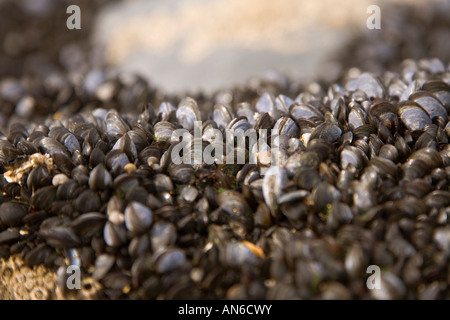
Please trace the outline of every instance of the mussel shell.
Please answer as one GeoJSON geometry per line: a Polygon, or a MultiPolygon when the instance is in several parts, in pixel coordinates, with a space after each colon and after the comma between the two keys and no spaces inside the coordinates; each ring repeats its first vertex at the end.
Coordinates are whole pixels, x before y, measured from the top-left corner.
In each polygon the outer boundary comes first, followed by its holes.
{"type": "Polygon", "coordinates": [[[171,165],[169,168],[169,175],[174,182],[178,184],[188,184],[191,180],[193,176],[194,172],[194,168],[191,165],[187,164],[181,164],[179,165],[171,165]]]}
{"type": "Polygon", "coordinates": [[[341,160],[341,165],[342,169],[346,169],[349,165],[353,165],[355,168],[359,169],[363,167],[368,161],[368,159],[365,153],[360,149],[353,146],[346,146],[341,152],[340,156],[341,160]]]}
{"type": "Polygon", "coordinates": [[[72,248],[77,247],[81,245],[81,241],[80,239],[73,230],[67,228],[61,227],[46,228],[44,229],[41,227],[39,234],[44,238],[49,245],[58,248],[72,248]]]}
{"type": "Polygon", "coordinates": [[[446,190],[435,190],[428,194],[425,198],[425,204],[433,208],[439,208],[446,207],[450,205],[450,192],[446,190]]]}
{"type": "Polygon", "coordinates": [[[123,172],[123,167],[130,162],[127,156],[122,150],[119,150],[115,149],[117,150],[112,150],[107,153],[105,160],[107,168],[113,176],[116,176],[123,172]]]}
{"type": "Polygon", "coordinates": [[[101,280],[110,270],[111,269],[115,262],[115,258],[113,255],[107,254],[102,254],[97,257],[95,263],[95,268],[93,273],[92,276],[95,280],[101,280]]]}
{"type": "Polygon", "coordinates": [[[162,114],[164,118],[164,120],[167,119],[167,121],[172,113],[175,114],[176,110],[176,108],[169,102],[163,101],[160,105],[158,109],[158,114],[162,114]]]}
{"type": "Polygon", "coordinates": [[[73,230],[84,238],[90,238],[98,232],[103,229],[104,225],[106,221],[106,217],[104,214],[97,212],[91,212],[82,214],[78,217],[72,222],[71,227],[73,230]]]}
{"type": "Polygon", "coordinates": [[[152,258],[154,260],[155,268],[156,272],[162,274],[170,272],[183,267],[186,263],[186,255],[184,251],[179,249],[167,249],[162,252],[158,252],[160,251],[155,252],[152,258]]]}
{"type": "Polygon", "coordinates": [[[164,174],[156,174],[154,177],[153,182],[155,190],[159,193],[162,192],[172,192],[174,187],[172,181],[169,176],[168,176],[164,174]]]}
{"type": "Polygon", "coordinates": [[[45,263],[49,256],[53,253],[53,249],[48,246],[44,244],[39,244],[28,252],[26,254],[24,258],[24,264],[30,267],[45,264],[45,263]]]}
{"type": "Polygon", "coordinates": [[[291,117],[298,122],[299,124],[301,119],[309,119],[318,117],[319,118],[323,117],[323,115],[317,108],[310,104],[308,104],[296,102],[296,103],[292,104],[289,110],[291,117]]]}
{"type": "Polygon", "coordinates": [[[353,91],[360,90],[364,92],[369,97],[384,97],[384,90],[382,85],[379,80],[369,73],[362,73],[357,79],[349,81],[346,85],[347,90],[353,91]]]}
{"type": "Polygon", "coordinates": [[[153,213],[149,208],[142,204],[138,202],[132,202],[125,208],[125,222],[127,229],[133,232],[137,233],[141,233],[145,231],[149,228],[153,221],[153,213]]]}
{"type": "Polygon", "coordinates": [[[387,272],[381,274],[381,280],[380,289],[375,289],[370,292],[373,297],[378,300],[392,300],[401,299],[404,297],[406,290],[405,286],[401,279],[392,273],[387,272]]]}
{"type": "Polygon", "coordinates": [[[103,235],[105,243],[109,246],[114,247],[118,247],[126,242],[127,238],[126,230],[124,226],[122,225],[117,225],[112,223],[108,221],[105,225],[103,231],[103,235]]]}
{"type": "Polygon", "coordinates": [[[277,166],[273,166],[266,172],[264,177],[262,189],[265,202],[271,211],[275,217],[278,209],[278,199],[282,194],[284,185],[287,183],[287,173],[285,169],[277,166]]]}
{"type": "Polygon", "coordinates": [[[349,128],[352,130],[357,128],[365,124],[366,122],[366,113],[362,107],[358,104],[355,103],[355,105],[350,111],[348,115],[348,120],[349,128]]]}
{"type": "Polygon", "coordinates": [[[138,155],[136,146],[130,137],[128,133],[126,133],[121,137],[117,140],[112,149],[113,150],[117,150],[115,149],[121,150],[126,154],[128,158],[132,161],[137,158],[138,155]]]}
{"type": "Polygon", "coordinates": [[[9,228],[1,232],[0,233],[0,245],[10,245],[20,240],[21,239],[21,235],[18,229],[16,228],[9,228]]]}
{"type": "Polygon", "coordinates": [[[110,174],[106,169],[106,168],[103,164],[99,164],[90,172],[89,179],[89,187],[93,190],[103,190],[107,189],[112,186],[112,178],[110,174]]]}
{"type": "Polygon", "coordinates": [[[220,255],[219,257],[222,263],[231,267],[240,267],[247,264],[256,266],[260,265],[262,261],[260,257],[253,252],[244,242],[228,242],[220,251],[220,255]]]}
{"type": "Polygon", "coordinates": [[[42,154],[48,153],[53,157],[57,154],[59,154],[66,157],[71,158],[71,155],[64,145],[63,145],[55,139],[48,137],[42,137],[39,141],[39,148],[42,154]]]}
{"type": "MultiPolygon", "coordinates": [[[[162,121],[155,124],[154,129],[156,140],[161,141],[171,141],[173,133],[176,128],[175,124],[169,122],[163,121],[162,121]]],[[[194,125],[195,124],[192,124],[192,129],[194,125]]]]}
{"type": "Polygon", "coordinates": [[[269,130],[273,127],[273,120],[269,113],[266,112],[259,115],[253,126],[253,128],[259,132],[260,129],[264,129],[269,130]]]}
{"type": "Polygon", "coordinates": [[[419,91],[413,94],[409,97],[409,100],[414,101],[420,105],[429,115],[431,119],[438,116],[442,117],[446,119],[448,115],[446,108],[442,105],[440,101],[433,96],[427,93],[419,91]]]}
{"type": "Polygon", "coordinates": [[[40,209],[46,210],[50,208],[56,197],[56,191],[57,191],[56,187],[52,186],[47,186],[41,188],[34,192],[31,199],[31,203],[35,208],[40,209]]]}
{"type": "Polygon", "coordinates": [[[278,134],[281,135],[285,135],[289,137],[290,138],[294,137],[298,137],[299,130],[296,123],[290,118],[288,117],[280,117],[276,122],[273,128],[273,130],[277,130],[278,134]]]}
{"type": "Polygon", "coordinates": [[[34,154],[39,152],[39,150],[31,141],[25,140],[21,140],[23,141],[19,141],[16,146],[18,151],[23,154],[30,155],[34,154]]]}
{"type": "Polygon", "coordinates": [[[115,111],[109,111],[106,115],[106,132],[109,138],[111,139],[117,136],[121,136],[130,130],[130,128],[128,124],[124,121],[118,113],[114,110],[115,111]]]}
{"type": "Polygon", "coordinates": [[[379,157],[383,158],[396,162],[399,156],[399,153],[397,149],[394,145],[390,144],[386,144],[382,146],[379,151],[378,154],[379,157]]]}
{"type": "Polygon", "coordinates": [[[214,107],[213,115],[213,119],[217,125],[219,129],[224,129],[228,124],[231,120],[235,118],[233,111],[230,106],[218,103],[214,107]]]}
{"type": "Polygon", "coordinates": [[[247,202],[243,196],[239,193],[235,191],[228,191],[228,190],[220,193],[217,200],[220,207],[232,220],[240,220],[246,217],[250,212],[250,208],[247,202]]]}
{"type": "Polygon", "coordinates": [[[92,212],[98,211],[100,208],[101,204],[99,196],[95,191],[88,189],[79,194],[74,202],[75,210],[81,213],[92,212]]]}
{"type": "Polygon", "coordinates": [[[323,210],[327,208],[327,205],[332,203],[341,199],[341,192],[338,190],[332,185],[326,182],[322,182],[313,190],[311,195],[314,200],[315,205],[319,210],[323,210]]]}
{"type": "Polygon", "coordinates": [[[70,175],[72,171],[75,167],[75,165],[70,157],[65,156],[67,155],[59,154],[57,153],[52,156],[53,160],[54,163],[59,170],[67,175],[70,175]]]}
{"type": "MultiPolygon", "coordinates": [[[[189,131],[194,128],[194,122],[202,120],[200,112],[196,101],[189,97],[182,99],[179,104],[176,112],[176,116],[180,125],[184,128],[189,131]]],[[[156,134],[156,129],[155,132],[156,134]]]]}
{"type": "Polygon", "coordinates": [[[27,207],[17,202],[11,201],[9,202],[5,202],[0,205],[0,221],[5,225],[11,227],[17,226],[21,223],[23,218],[27,215],[28,212],[27,207]]]}
{"type": "Polygon", "coordinates": [[[407,103],[399,105],[398,114],[404,124],[408,129],[412,131],[419,130],[423,130],[426,125],[432,123],[431,119],[428,113],[419,105],[411,102],[407,102],[407,103]]]}
{"type": "Polygon", "coordinates": [[[341,135],[342,134],[342,130],[336,125],[331,123],[325,122],[315,128],[310,137],[310,141],[314,139],[320,139],[331,143],[338,139],[341,135]]]}
{"type": "Polygon", "coordinates": [[[70,180],[66,182],[57,186],[56,198],[59,200],[68,200],[75,199],[82,190],[77,182],[73,180],[70,180]]]}
{"type": "Polygon", "coordinates": [[[251,127],[251,126],[246,117],[238,117],[229,122],[225,129],[226,131],[230,130],[231,131],[241,131],[244,133],[246,133],[251,127]]]}
{"type": "Polygon", "coordinates": [[[255,107],[258,112],[263,113],[270,113],[272,114],[275,108],[275,103],[274,98],[270,93],[266,92],[260,96],[260,97],[256,103],[255,107]]]}
{"type": "Polygon", "coordinates": [[[161,221],[154,224],[150,232],[150,237],[151,245],[154,251],[159,250],[157,249],[165,248],[169,247],[175,243],[177,236],[177,232],[176,228],[172,223],[161,221]]]}

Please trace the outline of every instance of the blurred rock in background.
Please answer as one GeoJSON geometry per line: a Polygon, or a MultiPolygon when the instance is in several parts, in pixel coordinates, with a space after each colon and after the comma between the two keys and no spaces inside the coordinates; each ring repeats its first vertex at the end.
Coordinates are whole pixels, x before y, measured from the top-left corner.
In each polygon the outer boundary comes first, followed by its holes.
{"type": "Polygon", "coordinates": [[[341,71],[352,66],[375,72],[386,68],[397,70],[401,61],[407,58],[437,57],[447,62],[450,55],[450,0],[419,1],[415,0],[399,1],[346,0],[334,1],[282,0],[278,1],[262,0],[172,0],[162,1],[78,0],[74,1],[32,0],[1,0],[0,5],[0,77],[36,76],[46,80],[68,70],[75,82],[81,80],[89,71],[107,66],[118,71],[134,71],[144,76],[154,86],[167,94],[204,93],[240,85],[253,78],[266,78],[270,81],[280,72],[300,82],[316,78],[325,81],[335,81],[342,75],[341,71]],[[81,7],[82,30],[68,30],[66,26],[66,9],[71,3],[81,7]],[[381,30],[370,30],[366,28],[367,6],[377,3],[381,8],[381,30]]]}
{"type": "Polygon", "coordinates": [[[345,0],[337,2],[330,0],[311,1],[305,0],[283,0],[279,1],[263,0],[191,0],[147,1],[120,1],[102,10],[97,19],[93,37],[95,43],[104,46],[106,61],[122,70],[133,71],[143,74],[156,85],[171,93],[183,91],[210,91],[243,83],[253,76],[262,77],[269,70],[276,70],[296,79],[318,77],[331,81],[336,80],[344,64],[375,70],[377,66],[409,57],[414,58],[426,57],[429,53],[447,60],[450,51],[449,42],[443,43],[442,39],[449,38],[449,18],[444,15],[449,12],[449,1],[401,1],[345,0]],[[375,2],[381,7],[382,30],[370,30],[366,28],[367,7],[375,2]],[[428,37],[430,27],[439,29],[433,37],[428,37]]]}

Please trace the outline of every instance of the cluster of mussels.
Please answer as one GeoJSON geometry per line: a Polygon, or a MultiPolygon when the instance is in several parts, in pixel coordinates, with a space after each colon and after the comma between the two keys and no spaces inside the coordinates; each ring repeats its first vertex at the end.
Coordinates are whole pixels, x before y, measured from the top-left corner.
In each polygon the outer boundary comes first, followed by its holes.
{"type": "MultiPolygon", "coordinates": [[[[259,92],[255,99],[239,101],[245,94],[237,90],[215,95],[210,100],[185,98],[176,103],[165,101],[156,110],[148,102],[121,113],[101,100],[118,101],[118,91],[108,82],[98,81],[93,91],[100,99],[75,114],[66,107],[44,119],[10,123],[8,131],[0,138],[0,289],[15,299],[28,292],[31,298],[77,297],[103,299],[296,299],[423,299],[450,298],[450,144],[450,66],[436,59],[403,62],[401,73],[384,72],[380,77],[351,68],[344,82],[326,87],[315,82],[292,97],[272,91],[259,92]],[[256,164],[173,164],[170,152],[178,142],[170,137],[175,128],[184,128],[192,132],[193,122],[202,120],[204,128],[231,130],[238,128],[278,129],[280,160],[262,174],[268,167],[261,156],[256,164]],[[366,283],[374,264],[381,269],[380,289],[370,290],[366,283]],[[81,289],[70,289],[68,266],[80,267],[81,289]],[[33,272],[45,275],[33,278],[33,272]]],[[[141,81],[138,90],[127,91],[131,98],[143,91],[141,81]]],[[[252,153],[248,146],[235,152],[252,153]]],[[[21,100],[21,111],[31,104],[21,100]]]]}

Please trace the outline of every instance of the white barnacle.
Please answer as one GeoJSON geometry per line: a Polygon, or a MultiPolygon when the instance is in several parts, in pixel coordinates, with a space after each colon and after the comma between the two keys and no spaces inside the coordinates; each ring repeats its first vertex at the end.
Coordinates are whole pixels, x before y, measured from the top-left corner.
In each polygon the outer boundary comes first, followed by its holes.
{"type": "Polygon", "coordinates": [[[20,183],[23,175],[29,173],[33,168],[38,166],[42,166],[46,168],[50,171],[53,169],[53,160],[49,154],[33,153],[35,154],[30,155],[27,160],[14,163],[15,164],[5,167],[9,170],[4,173],[5,180],[10,183],[20,183]]]}

